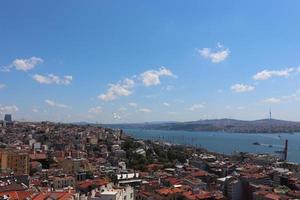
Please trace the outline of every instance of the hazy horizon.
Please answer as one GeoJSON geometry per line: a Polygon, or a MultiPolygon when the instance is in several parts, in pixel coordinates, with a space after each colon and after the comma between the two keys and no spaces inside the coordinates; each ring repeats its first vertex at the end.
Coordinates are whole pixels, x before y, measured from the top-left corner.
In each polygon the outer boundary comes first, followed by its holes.
{"type": "MultiPolygon", "coordinates": [[[[187,121],[151,121],[131,122],[126,122],[114,121],[110,123],[103,123],[99,121],[65,121],[45,120],[33,120],[19,119],[13,120],[19,122],[32,123],[30,122],[37,123],[41,122],[60,123],[66,123],[75,124],[79,123],[96,124],[100,124],[98,125],[105,124],[145,124],[150,123],[148,124],[153,124],[158,123],[156,124],[163,123],[181,123],[203,121],[208,121],[213,120],[211,121],[218,120],[233,120],[249,122],[260,121],[265,120],[269,120],[269,118],[254,119],[250,119],[246,120],[247,119],[228,118],[209,118],[205,119],[199,119],[187,121]]],[[[277,118],[272,118],[272,120],[281,121],[293,122],[300,123],[300,121],[290,120],[283,119],[277,118]]]]}

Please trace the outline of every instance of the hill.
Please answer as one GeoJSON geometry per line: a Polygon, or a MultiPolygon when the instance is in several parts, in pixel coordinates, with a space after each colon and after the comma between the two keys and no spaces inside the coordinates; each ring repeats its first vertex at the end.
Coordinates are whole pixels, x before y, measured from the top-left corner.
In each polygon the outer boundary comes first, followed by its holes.
{"type": "Polygon", "coordinates": [[[184,122],[167,122],[143,123],[119,124],[109,124],[105,126],[113,128],[117,128],[130,129],[134,128],[156,130],[173,130],[196,131],[222,131],[229,132],[252,133],[287,133],[300,132],[300,122],[287,121],[283,120],[271,119],[264,119],[251,121],[231,119],[210,119],[208,120],[203,120],[184,122]]]}

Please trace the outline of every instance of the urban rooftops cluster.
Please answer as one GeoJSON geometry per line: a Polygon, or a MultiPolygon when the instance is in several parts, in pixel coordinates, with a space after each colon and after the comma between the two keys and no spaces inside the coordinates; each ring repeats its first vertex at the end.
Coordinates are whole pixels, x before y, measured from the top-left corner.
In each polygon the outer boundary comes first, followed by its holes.
{"type": "Polygon", "coordinates": [[[300,199],[300,168],[298,164],[281,161],[276,157],[266,154],[236,153],[232,155],[226,155],[210,152],[204,149],[186,146],[172,145],[161,141],[137,140],[127,135],[120,129],[109,129],[97,126],[53,123],[49,122],[11,122],[0,127],[0,164],[1,168],[0,179],[0,199],[31,199],[35,200],[44,199],[51,199],[106,200],[110,199],[119,200],[155,200],[164,199],[168,200],[227,199],[239,200],[300,199]]]}

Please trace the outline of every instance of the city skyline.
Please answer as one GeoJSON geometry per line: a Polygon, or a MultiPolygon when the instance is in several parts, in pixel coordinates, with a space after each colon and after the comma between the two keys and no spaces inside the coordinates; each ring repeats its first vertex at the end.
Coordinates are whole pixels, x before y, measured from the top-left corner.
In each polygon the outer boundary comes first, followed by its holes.
{"type": "Polygon", "coordinates": [[[145,1],[116,2],[92,1],[87,4],[79,1],[46,2],[34,1],[19,2],[15,1],[2,1],[0,5],[0,82],[0,110],[1,118],[7,113],[13,115],[14,119],[32,121],[48,120],[52,121],[75,122],[81,121],[107,123],[162,121],[187,121],[214,118],[232,118],[249,120],[267,118],[271,107],[273,118],[300,121],[298,111],[300,107],[300,61],[297,55],[300,50],[299,41],[299,1],[290,1],[284,4],[272,1],[231,2],[203,1],[166,1],[155,4],[145,1]]]}

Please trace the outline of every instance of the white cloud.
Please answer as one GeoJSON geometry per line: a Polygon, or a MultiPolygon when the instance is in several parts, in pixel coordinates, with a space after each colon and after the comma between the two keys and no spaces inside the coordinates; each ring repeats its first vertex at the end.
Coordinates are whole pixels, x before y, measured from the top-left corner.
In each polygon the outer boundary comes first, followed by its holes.
{"type": "Polygon", "coordinates": [[[53,74],[49,74],[45,76],[44,75],[36,74],[34,76],[33,74],[33,79],[39,83],[44,84],[53,84],[64,85],[68,85],[72,83],[73,77],[69,75],[67,75],[62,78],[58,76],[53,74]]]}
{"type": "Polygon", "coordinates": [[[135,84],[134,80],[126,78],[122,81],[115,84],[109,84],[110,87],[109,88],[106,93],[98,95],[98,99],[100,99],[104,101],[111,101],[116,99],[121,96],[128,96],[132,94],[132,88],[133,88],[135,84]]]}
{"type": "Polygon", "coordinates": [[[285,68],[287,69],[279,70],[264,70],[259,72],[253,76],[253,79],[258,80],[266,80],[273,77],[286,77],[290,76],[291,73],[295,71],[295,68],[285,68]]]}
{"type": "Polygon", "coordinates": [[[94,114],[99,114],[103,112],[101,111],[103,111],[101,106],[96,106],[98,107],[93,107],[88,110],[88,112],[94,114]]]}
{"type": "Polygon", "coordinates": [[[254,90],[255,88],[254,86],[243,84],[234,84],[236,85],[232,85],[231,88],[232,91],[240,93],[245,92],[249,92],[254,90]]]}
{"type": "Polygon", "coordinates": [[[148,113],[152,112],[152,110],[147,108],[141,108],[140,107],[139,112],[148,113]]]}
{"type": "Polygon", "coordinates": [[[160,77],[165,76],[176,78],[176,77],[172,72],[172,71],[164,67],[162,67],[158,69],[160,70],[150,70],[143,72],[140,76],[144,85],[147,86],[159,85],[161,83],[160,81],[160,77]]]}
{"type": "Polygon", "coordinates": [[[211,60],[211,62],[215,63],[219,63],[223,61],[229,56],[230,52],[231,51],[227,48],[223,48],[225,47],[221,44],[219,42],[217,45],[217,50],[215,51],[213,51],[209,48],[205,48],[196,50],[198,51],[198,52],[203,58],[211,60]]]}
{"type": "Polygon", "coordinates": [[[113,115],[113,119],[118,120],[122,119],[121,118],[121,116],[117,113],[112,113],[113,115]]]}
{"type": "Polygon", "coordinates": [[[274,104],[277,104],[281,102],[281,99],[280,98],[276,98],[272,97],[273,98],[269,98],[262,101],[265,103],[274,104]]]}
{"type": "Polygon", "coordinates": [[[2,106],[0,104],[0,114],[11,114],[19,111],[19,109],[16,105],[12,105],[2,106]]]}
{"type": "Polygon", "coordinates": [[[143,85],[146,86],[158,85],[161,83],[160,78],[163,76],[171,77],[176,78],[176,77],[172,72],[171,70],[164,67],[161,67],[157,70],[149,70],[142,73],[138,76],[132,76],[132,78],[125,78],[125,79],[114,84],[109,84],[109,87],[106,92],[107,93],[103,93],[97,96],[98,99],[105,101],[111,101],[115,100],[119,97],[124,96],[129,96],[133,93],[133,89],[136,83],[137,82],[142,81],[143,85]]]}
{"type": "Polygon", "coordinates": [[[162,104],[167,107],[171,106],[170,105],[169,103],[165,102],[162,104]]]}
{"type": "Polygon", "coordinates": [[[129,102],[128,105],[132,107],[137,107],[138,104],[134,102],[129,102]]]}
{"type": "Polygon", "coordinates": [[[297,91],[289,95],[282,96],[278,97],[272,97],[264,100],[261,102],[272,104],[276,104],[280,103],[289,102],[299,101],[300,99],[300,90],[297,90],[297,91]]]}
{"type": "Polygon", "coordinates": [[[198,110],[205,107],[204,106],[203,104],[193,104],[189,109],[190,111],[194,111],[198,110]]]}
{"type": "Polygon", "coordinates": [[[5,84],[0,84],[0,89],[3,89],[7,86],[5,84]]]}
{"type": "Polygon", "coordinates": [[[46,98],[45,102],[48,106],[60,108],[72,108],[70,106],[63,104],[57,103],[51,100],[47,99],[46,98]]]}
{"type": "Polygon", "coordinates": [[[27,71],[28,71],[34,68],[38,65],[44,62],[42,58],[34,57],[33,55],[33,57],[26,59],[15,59],[10,65],[6,66],[2,66],[0,70],[3,71],[8,72],[12,69],[10,68],[15,68],[16,70],[27,71]]]}
{"type": "Polygon", "coordinates": [[[36,57],[32,57],[28,59],[17,59],[13,61],[13,64],[17,70],[27,71],[32,69],[37,65],[43,62],[43,59],[36,57]]]}

